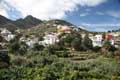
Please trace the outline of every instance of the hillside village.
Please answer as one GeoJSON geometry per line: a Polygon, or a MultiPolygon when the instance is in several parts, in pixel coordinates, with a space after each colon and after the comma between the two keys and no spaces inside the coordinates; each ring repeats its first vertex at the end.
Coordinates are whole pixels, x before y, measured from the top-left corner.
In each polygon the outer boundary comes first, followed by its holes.
{"type": "MultiPolygon", "coordinates": [[[[59,25],[55,24],[53,25],[57,26],[57,32],[48,32],[50,33],[44,32],[44,36],[42,37],[43,39],[42,41],[38,40],[40,39],[34,35],[30,35],[30,37],[21,36],[20,39],[20,41],[24,42],[31,48],[32,48],[34,44],[39,43],[37,44],[45,46],[49,45],[53,45],[59,42],[60,41],[59,36],[64,33],[69,34],[73,32],[71,31],[74,31],[79,32],[78,28],[74,28],[74,26],[59,25]]],[[[117,49],[120,45],[120,38],[119,40],[120,36],[120,32],[108,32],[104,33],[105,34],[101,33],[93,34],[95,33],[89,33],[89,37],[92,41],[93,46],[96,47],[96,46],[98,47],[102,47],[104,43],[104,40],[110,40],[111,45],[114,45],[117,49]]],[[[1,28],[0,31],[1,38],[4,38],[2,39],[6,41],[1,42],[3,41],[1,41],[0,45],[4,47],[3,45],[11,40],[15,38],[16,34],[14,33],[13,33],[5,28],[1,28]]],[[[82,38],[84,38],[86,34],[87,33],[81,33],[82,38]]],[[[17,30],[14,32],[19,33],[20,33],[20,30],[17,30]]]]}
{"type": "MultiPolygon", "coordinates": [[[[98,32],[92,32],[85,30],[84,30],[65,21],[61,20],[57,20],[43,21],[35,27],[34,24],[32,28],[32,26],[28,25],[31,24],[31,20],[30,21],[25,20],[28,23],[24,24],[26,25],[22,24],[20,19],[16,24],[21,26],[22,25],[27,27],[25,28],[16,28],[11,30],[9,25],[9,28],[4,26],[9,23],[1,24],[0,26],[2,26],[0,29],[0,80],[120,80],[120,70],[119,68],[120,64],[119,59],[120,61],[120,31],[98,32]]],[[[31,19],[33,20],[30,16],[26,19],[31,19]]],[[[10,24],[15,25],[15,22],[10,24]]],[[[23,22],[24,22],[24,18],[23,20],[22,18],[23,22]]]]}
{"type": "Polygon", "coordinates": [[[0,80],[120,80],[120,0],[0,0],[0,80]]]}

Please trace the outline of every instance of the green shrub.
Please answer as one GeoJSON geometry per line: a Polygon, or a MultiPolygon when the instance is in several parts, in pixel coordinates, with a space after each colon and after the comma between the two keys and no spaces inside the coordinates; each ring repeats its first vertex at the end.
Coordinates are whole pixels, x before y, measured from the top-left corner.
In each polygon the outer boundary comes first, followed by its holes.
{"type": "Polygon", "coordinates": [[[67,51],[56,51],[55,54],[59,57],[68,57],[69,54],[71,54],[67,51]]]}
{"type": "Polygon", "coordinates": [[[0,53],[0,68],[5,68],[9,67],[10,63],[10,58],[7,53],[0,53]]]}

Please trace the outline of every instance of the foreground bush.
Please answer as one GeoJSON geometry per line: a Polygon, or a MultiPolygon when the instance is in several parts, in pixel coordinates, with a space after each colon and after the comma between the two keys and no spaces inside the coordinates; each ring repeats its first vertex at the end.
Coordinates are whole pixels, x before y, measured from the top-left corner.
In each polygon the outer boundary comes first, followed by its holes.
{"type": "Polygon", "coordinates": [[[41,58],[39,55],[38,57],[40,58],[35,58],[37,61],[38,62],[33,64],[36,64],[32,67],[18,66],[12,66],[8,69],[1,69],[0,72],[0,79],[3,80],[120,80],[120,70],[119,66],[120,66],[116,61],[105,58],[99,58],[95,60],[84,61],[79,64],[75,64],[63,59],[57,59],[52,57],[54,56],[50,56],[49,58],[49,60],[47,56],[42,57],[44,56],[42,54],[41,58]],[[41,65],[43,66],[40,66],[41,65]]]}

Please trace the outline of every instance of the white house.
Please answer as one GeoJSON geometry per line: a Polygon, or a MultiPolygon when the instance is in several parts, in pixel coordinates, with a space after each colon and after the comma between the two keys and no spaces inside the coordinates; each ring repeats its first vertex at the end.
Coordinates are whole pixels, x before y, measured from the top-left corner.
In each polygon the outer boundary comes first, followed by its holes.
{"type": "Polygon", "coordinates": [[[25,42],[28,40],[24,37],[22,37],[21,36],[20,41],[25,42]]]}
{"type": "Polygon", "coordinates": [[[114,44],[116,48],[119,48],[120,46],[120,39],[115,39],[114,44]]]}
{"type": "Polygon", "coordinates": [[[52,45],[58,42],[59,42],[59,40],[57,34],[55,34],[51,33],[53,34],[48,34],[42,38],[44,38],[44,40],[39,42],[39,44],[46,45],[52,45]]]}
{"type": "Polygon", "coordinates": [[[15,35],[13,35],[10,31],[6,29],[2,29],[1,31],[1,35],[5,40],[9,41],[15,37],[15,35]]]}
{"type": "Polygon", "coordinates": [[[98,34],[99,35],[96,35],[92,38],[91,38],[93,42],[93,46],[96,47],[94,46],[102,47],[103,43],[102,39],[103,41],[102,35],[98,34]]]}
{"type": "Polygon", "coordinates": [[[60,32],[64,33],[62,32],[67,33],[71,33],[71,27],[66,25],[59,25],[57,26],[58,32],[62,33],[60,32]]]}
{"type": "Polygon", "coordinates": [[[115,40],[113,39],[111,40],[110,41],[111,45],[115,45],[115,40]]]}
{"type": "Polygon", "coordinates": [[[30,40],[31,41],[27,41],[26,44],[31,48],[33,48],[33,45],[36,43],[34,41],[30,40]]]}
{"type": "Polygon", "coordinates": [[[81,37],[84,38],[86,35],[86,33],[81,33],[81,37]]]}
{"type": "Polygon", "coordinates": [[[7,36],[12,33],[6,29],[2,29],[1,31],[1,35],[3,36],[7,36]]]}
{"type": "Polygon", "coordinates": [[[35,47],[34,46],[34,44],[39,43],[38,40],[38,38],[33,38],[35,39],[28,39],[26,42],[27,45],[31,48],[35,47]]]}
{"type": "Polygon", "coordinates": [[[9,34],[6,38],[7,41],[9,41],[15,38],[15,35],[11,34],[9,34]]]}
{"type": "Polygon", "coordinates": [[[111,32],[110,34],[114,36],[115,37],[116,37],[120,36],[120,32],[111,32]]]}

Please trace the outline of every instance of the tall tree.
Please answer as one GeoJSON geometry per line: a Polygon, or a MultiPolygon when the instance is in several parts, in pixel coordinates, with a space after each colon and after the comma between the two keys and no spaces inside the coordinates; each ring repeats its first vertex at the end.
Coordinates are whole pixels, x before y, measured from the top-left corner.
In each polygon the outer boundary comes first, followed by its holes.
{"type": "Polygon", "coordinates": [[[78,51],[81,50],[81,39],[79,38],[75,38],[71,43],[71,47],[78,51]]]}
{"type": "Polygon", "coordinates": [[[85,49],[88,50],[94,49],[93,48],[92,40],[90,39],[88,34],[86,34],[83,40],[83,44],[85,49]]]}
{"type": "Polygon", "coordinates": [[[111,44],[109,40],[105,40],[103,46],[106,50],[109,50],[111,46],[111,44]]]}

